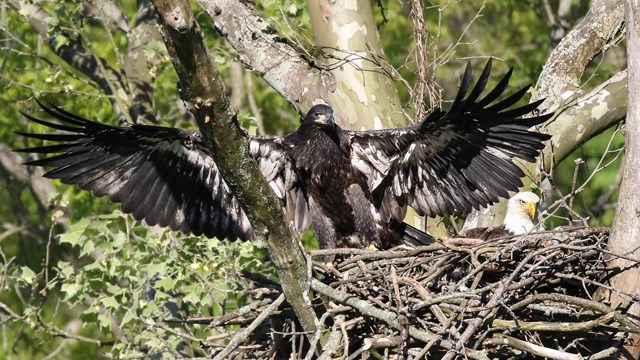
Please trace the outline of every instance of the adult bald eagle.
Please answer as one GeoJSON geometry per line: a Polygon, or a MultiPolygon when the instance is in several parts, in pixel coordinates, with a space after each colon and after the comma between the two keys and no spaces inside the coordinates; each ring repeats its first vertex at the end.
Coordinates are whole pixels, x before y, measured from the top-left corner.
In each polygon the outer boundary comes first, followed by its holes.
{"type": "Polygon", "coordinates": [[[506,213],[502,225],[494,228],[488,227],[484,227],[465,229],[458,234],[463,237],[474,238],[484,240],[492,240],[530,233],[535,230],[543,230],[542,224],[538,224],[536,216],[537,206],[540,199],[535,193],[528,191],[524,191],[516,194],[508,200],[506,213]]]}
{"type": "MultiPolygon", "coordinates": [[[[422,215],[433,216],[467,211],[495,202],[520,186],[523,173],[511,159],[534,161],[549,136],[528,129],[545,121],[551,114],[522,119],[518,118],[535,110],[541,101],[510,109],[527,92],[528,86],[500,101],[495,101],[506,89],[512,70],[486,95],[482,97],[491,69],[490,60],[468,96],[472,69],[467,66],[458,94],[447,112],[437,109],[420,122],[401,128],[372,131],[346,131],[335,123],[332,109],[326,105],[315,105],[304,117],[297,131],[285,136],[248,137],[250,152],[281,203],[288,220],[302,233],[312,223],[321,248],[374,246],[388,248],[407,238],[419,238],[426,236],[402,223],[408,205],[422,215]]],[[[187,233],[234,240],[254,238],[252,228],[238,201],[219,173],[212,154],[199,132],[158,126],[136,125],[124,127],[105,125],[79,117],[54,106],[50,108],[43,106],[44,110],[60,122],[43,121],[25,114],[32,121],[65,132],[61,134],[18,133],[24,136],[59,143],[19,150],[24,152],[57,155],[32,161],[26,164],[54,168],[44,175],[91,191],[96,196],[107,195],[113,202],[122,202],[122,210],[152,225],[157,224],[187,233]]]]}

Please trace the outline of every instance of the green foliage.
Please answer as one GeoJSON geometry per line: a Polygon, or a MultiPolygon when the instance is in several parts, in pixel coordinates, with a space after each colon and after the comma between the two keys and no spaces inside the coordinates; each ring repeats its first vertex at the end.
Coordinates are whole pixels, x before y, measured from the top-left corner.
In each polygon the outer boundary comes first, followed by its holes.
{"type": "MultiPolygon", "coordinates": [[[[270,266],[261,259],[260,252],[249,242],[231,243],[219,240],[177,235],[157,228],[148,228],[117,211],[112,214],[85,217],[71,224],[68,230],[58,236],[52,246],[67,246],[72,249],[72,262],[61,259],[50,265],[48,279],[41,269],[38,273],[26,266],[14,267],[9,278],[21,292],[30,289],[47,294],[47,300],[58,297],[57,307],[61,313],[78,312],[82,328],[93,329],[93,337],[109,343],[113,342],[113,346],[103,350],[115,357],[136,357],[141,350],[147,353],[169,353],[193,356],[181,352],[183,338],[162,329],[168,320],[178,320],[189,317],[216,316],[223,314],[227,307],[235,308],[245,304],[247,297],[247,289],[251,289],[251,283],[239,274],[245,270],[268,277],[273,276],[270,266]]],[[[21,309],[26,321],[37,331],[47,332],[62,322],[58,314],[45,314],[39,307],[36,299],[21,309]]],[[[190,329],[194,337],[201,337],[205,328],[196,326],[190,329]]]]}

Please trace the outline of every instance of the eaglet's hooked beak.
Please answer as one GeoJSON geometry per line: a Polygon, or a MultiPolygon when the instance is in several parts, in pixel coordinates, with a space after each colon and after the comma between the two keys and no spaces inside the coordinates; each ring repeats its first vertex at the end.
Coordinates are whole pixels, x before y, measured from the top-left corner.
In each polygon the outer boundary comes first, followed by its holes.
{"type": "Polygon", "coordinates": [[[534,202],[527,202],[527,203],[523,205],[523,209],[529,214],[532,220],[535,220],[536,212],[536,203],[534,202]]]}
{"type": "Polygon", "coordinates": [[[318,114],[314,120],[314,122],[323,125],[327,125],[333,127],[335,126],[335,122],[333,116],[333,114],[328,114],[320,113],[322,114],[318,114]]]}

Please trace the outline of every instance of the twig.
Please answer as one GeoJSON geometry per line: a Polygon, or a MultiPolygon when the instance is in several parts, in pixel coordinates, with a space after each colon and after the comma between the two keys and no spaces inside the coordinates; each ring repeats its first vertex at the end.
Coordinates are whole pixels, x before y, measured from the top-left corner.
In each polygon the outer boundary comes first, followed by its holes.
{"type": "Polygon", "coordinates": [[[333,358],[332,354],[333,355],[337,350],[340,345],[340,341],[342,338],[342,330],[339,325],[339,323],[342,323],[346,317],[343,315],[337,315],[335,319],[336,321],[333,326],[332,330],[326,343],[325,344],[322,354],[318,358],[318,360],[328,360],[333,358]]]}
{"type": "Polygon", "coordinates": [[[208,325],[206,330],[210,330],[212,328],[226,323],[231,320],[235,318],[241,317],[248,313],[268,304],[273,300],[268,298],[260,301],[255,301],[236,310],[215,318],[197,319],[185,319],[185,322],[196,321],[201,320],[205,320],[208,325]]]}
{"type": "Polygon", "coordinates": [[[306,356],[305,355],[305,360],[311,360],[315,354],[317,344],[321,336],[321,335],[324,330],[323,326],[326,320],[331,314],[328,310],[321,316],[319,320],[319,324],[317,324],[316,331],[313,336],[310,340],[310,345],[309,350],[306,356]]]}
{"type": "Polygon", "coordinates": [[[502,334],[495,334],[487,343],[487,345],[504,345],[539,356],[551,359],[562,360],[582,360],[581,356],[576,354],[572,354],[537,345],[502,334]]]}
{"type": "Polygon", "coordinates": [[[597,319],[579,322],[544,322],[540,321],[536,322],[516,321],[512,320],[494,319],[491,324],[494,327],[500,329],[514,329],[528,331],[543,331],[566,332],[574,332],[589,331],[597,326],[606,324],[610,320],[614,318],[614,313],[609,313],[597,319]]]}
{"type": "Polygon", "coordinates": [[[631,329],[638,328],[638,325],[634,324],[631,320],[609,307],[597,301],[590,300],[568,295],[558,294],[537,294],[517,303],[509,308],[513,311],[523,307],[531,303],[541,301],[552,301],[571,304],[582,307],[584,309],[595,311],[604,314],[613,314],[614,319],[621,324],[631,329]]]}
{"type": "Polygon", "coordinates": [[[281,294],[278,298],[263,311],[248,327],[243,330],[236,333],[234,337],[230,341],[228,345],[219,353],[214,357],[214,360],[219,360],[226,359],[242,342],[246,340],[249,335],[276,309],[284,302],[285,298],[284,294],[281,294]]]}

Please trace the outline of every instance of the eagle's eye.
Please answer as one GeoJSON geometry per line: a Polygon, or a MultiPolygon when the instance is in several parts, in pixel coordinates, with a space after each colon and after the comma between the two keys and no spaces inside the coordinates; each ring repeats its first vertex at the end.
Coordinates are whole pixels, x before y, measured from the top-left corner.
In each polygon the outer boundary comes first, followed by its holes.
{"type": "Polygon", "coordinates": [[[521,205],[525,205],[527,203],[523,200],[519,200],[519,201],[521,205]]]}

